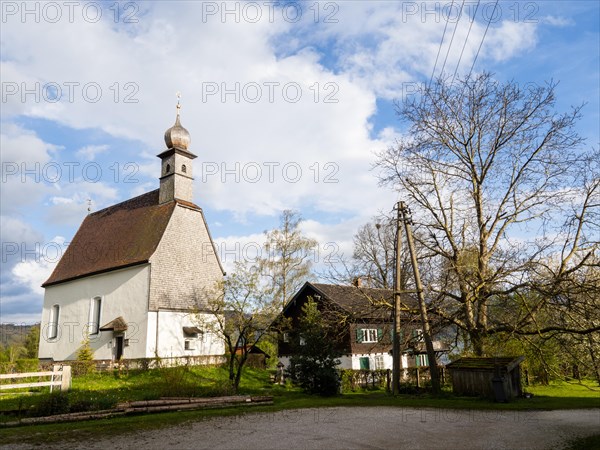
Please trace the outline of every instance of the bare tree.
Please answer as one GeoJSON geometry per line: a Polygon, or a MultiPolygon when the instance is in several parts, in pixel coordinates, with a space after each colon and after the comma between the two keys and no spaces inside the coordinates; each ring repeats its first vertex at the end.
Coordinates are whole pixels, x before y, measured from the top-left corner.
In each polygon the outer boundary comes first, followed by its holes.
{"type": "Polygon", "coordinates": [[[229,379],[232,389],[237,392],[244,368],[251,350],[253,346],[258,344],[267,334],[272,323],[280,310],[274,305],[260,281],[260,272],[258,268],[241,262],[237,262],[234,271],[224,280],[220,282],[209,292],[201,294],[205,309],[200,312],[209,313],[208,319],[205,314],[198,314],[200,325],[221,337],[225,343],[229,372],[229,379]]]}
{"type": "Polygon", "coordinates": [[[355,277],[365,277],[368,283],[373,287],[385,289],[391,289],[394,283],[394,277],[396,226],[392,219],[383,215],[374,217],[372,221],[360,227],[354,237],[353,267],[352,272],[355,277]]]}
{"type": "MultiPolygon", "coordinates": [[[[565,292],[564,280],[582,270],[598,248],[600,237],[598,222],[598,168],[589,162],[599,153],[581,150],[582,139],[574,129],[580,115],[580,106],[565,114],[555,113],[554,82],[541,87],[522,89],[514,82],[498,83],[488,72],[450,85],[440,79],[419,98],[397,106],[400,117],[409,124],[408,136],[377,156],[381,183],[393,187],[402,193],[412,209],[420,248],[430,274],[426,287],[431,308],[441,317],[465,332],[468,346],[477,356],[485,354],[485,341],[491,334],[503,332],[536,333],[536,314],[546,309],[550,300],[565,292]],[[519,307],[511,311],[508,305],[519,307]],[[530,296],[536,290],[540,295],[530,296]]],[[[597,330],[600,323],[594,320],[586,325],[579,323],[575,327],[579,333],[590,333],[597,330]]],[[[546,329],[566,330],[565,325],[555,324],[546,329]]]]}
{"type": "Polygon", "coordinates": [[[279,305],[281,311],[291,296],[300,288],[302,284],[310,279],[312,275],[311,270],[317,244],[316,240],[308,238],[303,235],[299,227],[302,219],[298,212],[290,210],[284,210],[280,218],[280,227],[264,233],[266,238],[265,246],[266,254],[261,257],[259,263],[262,274],[268,281],[273,302],[279,305]]]}

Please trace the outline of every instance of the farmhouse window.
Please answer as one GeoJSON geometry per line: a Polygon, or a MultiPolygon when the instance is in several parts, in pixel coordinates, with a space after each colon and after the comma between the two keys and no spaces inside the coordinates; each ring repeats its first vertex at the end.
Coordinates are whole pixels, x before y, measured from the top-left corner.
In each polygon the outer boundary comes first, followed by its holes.
{"type": "Polygon", "coordinates": [[[379,355],[375,356],[375,368],[376,370],[380,370],[384,369],[384,359],[383,355],[379,355]]]}
{"type": "Polygon", "coordinates": [[[185,350],[195,350],[194,343],[192,340],[187,339],[185,342],[184,346],[185,350]]]}
{"type": "Polygon", "coordinates": [[[283,335],[283,342],[288,343],[290,340],[290,336],[288,332],[284,332],[283,335]]]}
{"type": "Polygon", "coordinates": [[[356,338],[357,342],[362,343],[377,343],[382,337],[383,333],[381,329],[369,328],[365,328],[361,329],[357,329],[356,338]]]}

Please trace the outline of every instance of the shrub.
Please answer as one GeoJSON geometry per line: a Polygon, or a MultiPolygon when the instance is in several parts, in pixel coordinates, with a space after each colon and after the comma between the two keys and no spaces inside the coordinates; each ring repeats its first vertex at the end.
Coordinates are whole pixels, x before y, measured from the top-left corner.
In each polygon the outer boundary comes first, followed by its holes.
{"type": "Polygon", "coordinates": [[[77,353],[77,364],[73,368],[74,375],[85,375],[94,371],[95,369],[95,364],[93,360],[93,351],[90,345],[89,338],[86,338],[83,342],[77,353]]]}
{"type": "Polygon", "coordinates": [[[16,367],[16,371],[20,373],[33,372],[37,372],[39,368],[39,361],[36,357],[35,359],[18,359],[15,363],[16,367]]]}

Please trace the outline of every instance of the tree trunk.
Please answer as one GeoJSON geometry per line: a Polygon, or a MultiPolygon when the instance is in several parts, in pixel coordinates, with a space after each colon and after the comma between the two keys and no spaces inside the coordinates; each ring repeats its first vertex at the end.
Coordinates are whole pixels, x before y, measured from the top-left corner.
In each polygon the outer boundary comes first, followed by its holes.
{"type": "Polygon", "coordinates": [[[485,356],[484,347],[484,339],[480,332],[472,329],[469,333],[471,341],[472,349],[475,356],[481,357],[485,356]]]}

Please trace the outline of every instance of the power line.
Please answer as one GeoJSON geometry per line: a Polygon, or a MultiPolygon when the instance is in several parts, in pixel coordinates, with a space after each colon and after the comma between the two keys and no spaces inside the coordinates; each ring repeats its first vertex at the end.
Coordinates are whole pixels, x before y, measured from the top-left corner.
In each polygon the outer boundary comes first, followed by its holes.
{"type": "Polygon", "coordinates": [[[473,19],[470,23],[470,24],[467,35],[460,54],[456,67],[452,77],[451,85],[452,85],[454,81],[462,59],[464,51],[470,35],[473,24],[477,15],[477,13],[480,3],[481,0],[478,0],[473,17],[473,19]]]}
{"type": "MultiPolygon", "coordinates": [[[[455,34],[462,16],[462,11],[464,6],[465,0],[463,0],[461,4],[461,5],[458,18],[453,31],[451,39],[442,68],[439,75],[443,75],[444,70],[451,48],[455,34]]],[[[448,17],[448,22],[449,20],[449,15],[448,17]]]]}
{"type": "Polygon", "coordinates": [[[494,9],[489,19],[483,36],[481,42],[474,59],[470,70],[466,78],[467,79],[469,79],[473,70],[479,54],[486,36],[491,23],[493,17],[494,17],[496,9],[498,4],[498,0],[496,0],[495,4],[494,9]]]}
{"type": "MultiPolygon", "coordinates": [[[[444,29],[442,39],[439,46],[438,51],[430,79],[428,87],[430,87],[434,76],[437,65],[438,60],[441,50],[445,36],[449,20],[447,20],[444,29]]],[[[450,8],[452,8],[453,3],[454,5],[454,0],[452,0],[452,2],[450,8]]]]}

